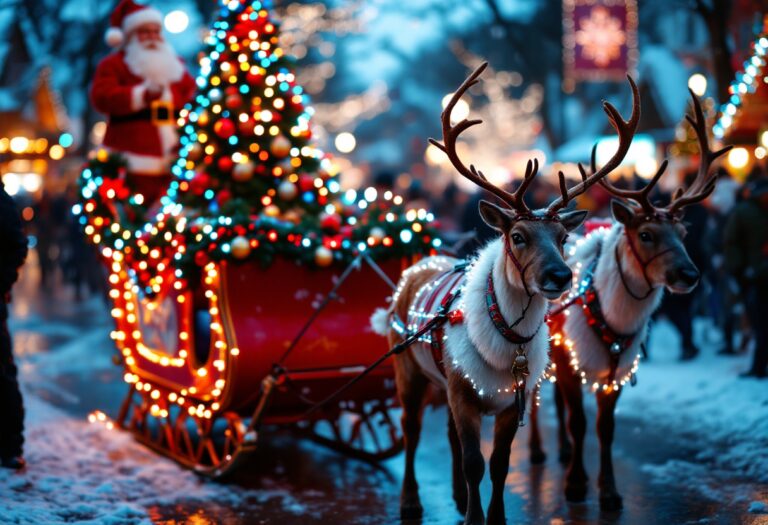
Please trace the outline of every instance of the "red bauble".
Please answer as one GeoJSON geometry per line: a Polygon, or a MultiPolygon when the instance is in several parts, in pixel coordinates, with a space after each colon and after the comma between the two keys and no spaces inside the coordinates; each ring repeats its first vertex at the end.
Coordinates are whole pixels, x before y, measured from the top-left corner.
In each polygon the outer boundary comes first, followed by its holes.
{"type": "Polygon", "coordinates": [[[320,221],[321,227],[325,230],[330,230],[335,232],[339,230],[341,226],[342,220],[340,215],[335,213],[330,214],[322,214],[320,221]]]}
{"type": "Polygon", "coordinates": [[[226,139],[234,135],[235,131],[235,125],[229,118],[223,118],[215,123],[214,128],[215,133],[220,137],[226,139]]]}
{"type": "Polygon", "coordinates": [[[217,165],[220,170],[225,173],[229,173],[231,170],[234,164],[230,156],[224,156],[219,159],[217,165]]]}
{"type": "Polygon", "coordinates": [[[255,123],[253,119],[249,118],[245,122],[241,121],[238,121],[238,129],[242,135],[250,135],[254,133],[255,123]]]}
{"type": "Polygon", "coordinates": [[[255,86],[261,84],[263,80],[263,76],[259,74],[254,74],[249,72],[246,76],[246,80],[249,86],[255,86]]]}
{"type": "Polygon", "coordinates": [[[190,182],[190,191],[195,195],[200,196],[209,188],[211,184],[211,180],[209,176],[205,173],[199,172],[201,173],[196,174],[190,182]]]}
{"type": "Polygon", "coordinates": [[[314,187],[314,178],[308,175],[300,175],[298,183],[299,183],[299,187],[302,192],[306,192],[312,190],[314,187]]]}
{"type": "Polygon", "coordinates": [[[208,260],[208,256],[206,252],[204,251],[199,251],[195,254],[194,259],[196,264],[201,267],[205,266],[206,263],[207,265],[208,260]]]}
{"type": "Polygon", "coordinates": [[[221,206],[225,205],[226,203],[230,201],[232,197],[232,193],[227,189],[223,189],[218,192],[216,197],[217,203],[221,206]]]}
{"type": "Polygon", "coordinates": [[[229,96],[238,94],[239,90],[237,86],[230,86],[225,89],[225,94],[229,96]]]}
{"type": "Polygon", "coordinates": [[[228,95],[225,100],[225,104],[227,108],[233,110],[241,107],[243,102],[242,98],[239,93],[235,93],[231,95],[228,95]]]}

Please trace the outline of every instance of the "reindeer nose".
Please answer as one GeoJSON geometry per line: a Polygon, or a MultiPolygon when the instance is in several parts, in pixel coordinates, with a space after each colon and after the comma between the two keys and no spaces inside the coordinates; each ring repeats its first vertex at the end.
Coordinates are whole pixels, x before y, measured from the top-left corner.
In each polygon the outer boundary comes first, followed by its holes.
{"type": "Polygon", "coordinates": [[[554,289],[561,290],[565,289],[569,285],[572,278],[572,273],[570,269],[566,267],[562,268],[551,268],[544,271],[544,283],[546,287],[550,287],[554,289]]]}
{"type": "Polygon", "coordinates": [[[678,280],[688,287],[692,287],[698,283],[700,277],[700,273],[696,268],[692,267],[685,267],[678,270],[678,280]]]}

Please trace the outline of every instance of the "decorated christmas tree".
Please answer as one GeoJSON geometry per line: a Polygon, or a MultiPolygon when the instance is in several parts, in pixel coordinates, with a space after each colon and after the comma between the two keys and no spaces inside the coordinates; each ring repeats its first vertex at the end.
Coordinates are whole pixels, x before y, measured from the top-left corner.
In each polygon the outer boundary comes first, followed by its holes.
{"type": "Polygon", "coordinates": [[[310,121],[312,111],[301,86],[296,85],[292,61],[278,46],[278,28],[262,0],[222,0],[220,13],[209,34],[197,82],[199,89],[193,103],[180,112],[180,155],[173,168],[174,179],[162,200],[162,209],[155,217],[128,222],[123,218],[140,216],[145,210],[134,197],[126,198],[123,191],[102,192],[103,185],[120,188],[120,174],[108,168],[116,162],[99,151],[81,177],[83,202],[79,210],[87,235],[107,253],[122,251],[139,285],[146,294],[158,293],[168,282],[183,283],[191,271],[212,261],[253,259],[266,266],[278,255],[313,267],[349,262],[363,252],[379,259],[429,253],[441,245],[427,210],[409,210],[406,214],[402,198],[387,190],[380,195],[374,188],[342,191],[330,158],[313,145],[310,121]],[[115,213],[123,207],[132,213],[115,213]]]}

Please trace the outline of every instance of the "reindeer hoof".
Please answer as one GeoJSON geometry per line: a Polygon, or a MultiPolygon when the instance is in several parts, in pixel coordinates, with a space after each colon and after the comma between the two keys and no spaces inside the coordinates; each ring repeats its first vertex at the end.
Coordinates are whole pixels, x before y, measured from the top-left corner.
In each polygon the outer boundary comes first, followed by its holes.
{"type": "Polygon", "coordinates": [[[585,501],[588,487],[585,483],[583,484],[567,483],[565,489],[565,494],[567,502],[579,503],[585,501]]]}
{"type": "Polygon", "coordinates": [[[621,495],[617,493],[613,492],[614,493],[601,494],[600,499],[600,507],[602,511],[620,511],[623,507],[623,503],[621,495]]]}
{"type": "Polygon", "coordinates": [[[539,449],[531,449],[529,457],[530,457],[530,462],[535,465],[542,464],[546,461],[546,454],[543,450],[539,449]]]}
{"type": "Polygon", "coordinates": [[[421,518],[423,514],[423,508],[419,502],[414,502],[416,503],[402,504],[400,510],[400,514],[401,520],[416,520],[421,518]]]}

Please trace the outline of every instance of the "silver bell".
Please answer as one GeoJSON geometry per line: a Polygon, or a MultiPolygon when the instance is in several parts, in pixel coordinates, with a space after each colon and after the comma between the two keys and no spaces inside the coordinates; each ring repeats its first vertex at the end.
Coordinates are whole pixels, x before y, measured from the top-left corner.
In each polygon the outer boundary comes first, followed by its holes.
{"type": "Polygon", "coordinates": [[[515,359],[515,367],[520,368],[527,366],[528,362],[527,357],[524,355],[517,355],[515,359]]]}

